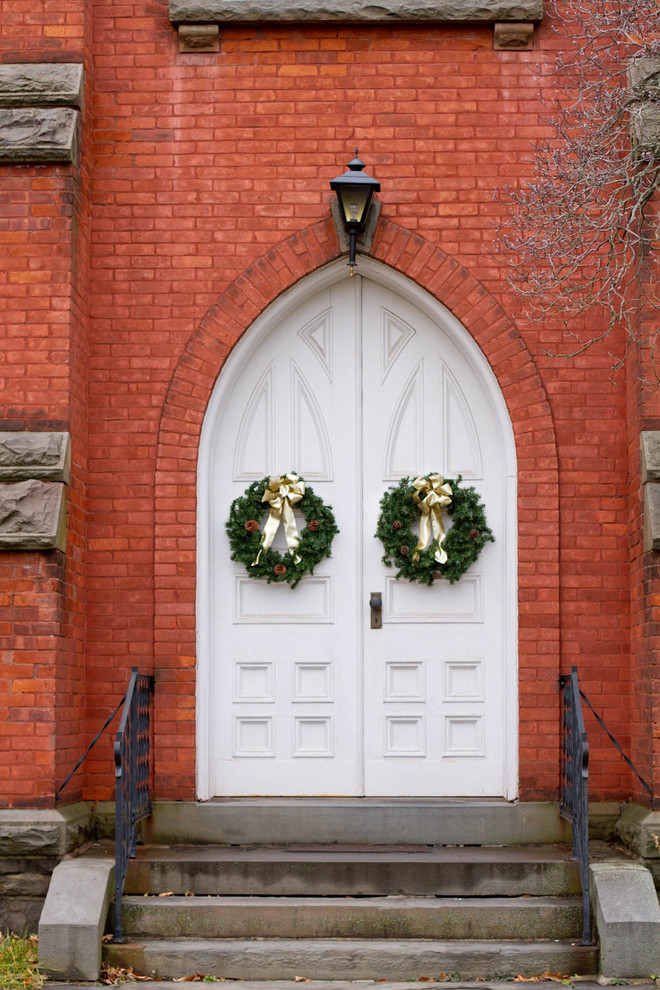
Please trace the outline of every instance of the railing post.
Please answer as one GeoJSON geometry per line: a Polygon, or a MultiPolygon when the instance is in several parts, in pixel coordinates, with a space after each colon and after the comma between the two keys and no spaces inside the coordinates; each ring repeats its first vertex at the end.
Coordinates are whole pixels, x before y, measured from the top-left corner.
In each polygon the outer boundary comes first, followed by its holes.
{"type": "Polygon", "coordinates": [[[583,944],[592,944],[591,933],[589,861],[588,782],[588,768],[589,750],[582,712],[577,667],[573,666],[570,676],[562,676],[560,682],[563,696],[562,717],[562,748],[560,814],[572,822],[573,827],[572,856],[577,860],[581,879],[583,903],[583,944]]]}
{"type": "Polygon", "coordinates": [[[149,758],[150,754],[150,701],[153,688],[153,677],[140,675],[135,667],[132,671],[123,711],[114,746],[115,776],[115,916],[114,942],[123,942],[121,914],[121,904],[129,859],[135,856],[137,823],[151,813],[151,804],[149,788],[150,776],[149,758]]]}

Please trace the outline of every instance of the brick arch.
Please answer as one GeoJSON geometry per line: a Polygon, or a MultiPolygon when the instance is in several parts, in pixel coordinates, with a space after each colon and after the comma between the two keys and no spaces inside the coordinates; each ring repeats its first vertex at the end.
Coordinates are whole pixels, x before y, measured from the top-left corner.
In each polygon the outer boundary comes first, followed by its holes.
{"type": "MultiPolygon", "coordinates": [[[[160,422],[155,477],[155,565],[156,589],[154,661],[157,677],[155,716],[155,789],[157,798],[193,799],[195,792],[195,687],[196,515],[197,455],[204,416],[215,382],[232,347],[260,314],[287,288],[340,255],[333,224],[329,217],[272,248],[233,282],[210,308],[189,340],[171,379],[160,422]]],[[[495,298],[467,270],[433,244],[393,222],[381,218],[370,257],[402,273],[430,293],[458,318],[484,353],[500,385],[512,421],[519,469],[518,517],[519,525],[520,797],[528,799],[552,798],[557,787],[559,632],[558,456],[550,405],[538,371],[526,344],[495,298]]]]}

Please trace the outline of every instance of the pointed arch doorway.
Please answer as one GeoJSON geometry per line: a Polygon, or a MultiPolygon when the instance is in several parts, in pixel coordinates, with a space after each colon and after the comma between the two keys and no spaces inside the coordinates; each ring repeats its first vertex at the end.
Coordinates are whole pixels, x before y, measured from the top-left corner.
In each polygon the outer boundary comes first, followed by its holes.
{"type": "Polygon", "coordinates": [[[360,275],[349,280],[344,263],[334,263],[297,284],[268,308],[234,348],[214,389],[204,422],[198,468],[198,672],[197,705],[198,796],[203,799],[218,796],[396,796],[515,797],[517,772],[517,627],[515,513],[515,454],[511,424],[501,392],[485,358],[461,324],[436,300],[410,280],[369,259],[360,259],[360,275]],[[496,539],[455,586],[439,581],[430,589],[400,581],[381,563],[381,547],[374,537],[382,492],[402,477],[436,470],[474,485],[481,494],[496,539]],[[334,509],[340,531],[331,556],[295,589],[253,581],[230,557],[224,527],[230,503],[253,479],[297,470],[334,509]],[[369,602],[371,592],[383,593],[382,629],[371,629],[369,602]]]}

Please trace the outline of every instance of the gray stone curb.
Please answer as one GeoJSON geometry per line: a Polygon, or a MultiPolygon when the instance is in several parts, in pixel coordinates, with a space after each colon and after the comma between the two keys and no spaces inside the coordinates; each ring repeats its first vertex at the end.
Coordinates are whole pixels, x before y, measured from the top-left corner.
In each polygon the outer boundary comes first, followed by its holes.
{"type": "MultiPolygon", "coordinates": [[[[217,980],[218,984],[225,982],[237,990],[377,990],[381,988],[385,990],[521,990],[524,984],[508,981],[497,981],[471,982],[467,981],[423,982],[408,981],[404,982],[371,981],[365,980],[348,982],[342,981],[312,981],[308,982],[278,981],[251,981],[217,980]]],[[[565,984],[580,990],[598,990],[607,983],[588,979],[574,979],[564,984],[553,981],[540,981],[528,984],[531,990],[556,990],[565,984]]],[[[181,982],[163,981],[142,981],[122,984],[125,990],[178,990],[190,984],[181,982]]],[[[88,990],[92,987],[100,987],[101,983],[54,983],[50,982],[45,985],[45,990],[88,990]]],[[[638,990],[657,990],[657,984],[617,980],[616,985],[624,985],[634,987],[638,990]]],[[[214,981],[211,981],[201,986],[212,986],[214,981]]]]}

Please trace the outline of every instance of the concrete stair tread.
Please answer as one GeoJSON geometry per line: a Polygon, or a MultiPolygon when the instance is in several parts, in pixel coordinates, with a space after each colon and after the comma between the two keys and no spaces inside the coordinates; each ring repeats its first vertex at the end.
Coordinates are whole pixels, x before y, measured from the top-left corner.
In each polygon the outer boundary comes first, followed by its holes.
{"type": "Polygon", "coordinates": [[[298,845],[246,847],[236,846],[153,846],[138,847],[137,860],[147,862],[184,862],[189,861],[201,863],[224,862],[314,862],[322,863],[371,861],[437,863],[564,863],[571,862],[570,849],[553,846],[525,846],[503,847],[477,846],[434,846],[338,845],[306,845],[298,845]]]}
{"type": "Polygon", "coordinates": [[[239,908],[245,907],[255,911],[260,907],[297,907],[311,910],[315,908],[344,907],[349,902],[357,906],[416,908],[431,910],[436,906],[443,906],[458,910],[463,906],[467,909],[492,909],[497,906],[526,908],[533,907],[571,907],[580,901],[578,897],[525,896],[487,897],[426,895],[406,895],[396,894],[369,896],[342,895],[338,896],[282,896],[238,895],[234,896],[216,895],[166,895],[145,893],[141,895],[125,895],[122,902],[126,906],[144,906],[168,908],[183,906],[201,910],[210,906],[239,908]]]}
{"type": "Polygon", "coordinates": [[[466,939],[567,938],[580,935],[582,918],[580,898],[541,897],[474,898],[394,895],[381,897],[287,897],[235,896],[185,897],[139,896],[125,897],[123,901],[123,921],[126,934],[133,936],[177,936],[293,938],[439,938],[466,939]]]}
{"type": "Polygon", "coordinates": [[[133,966],[135,972],[167,978],[179,978],[196,972],[245,980],[292,980],[300,976],[321,980],[411,980],[458,973],[464,978],[513,976],[521,974],[530,976],[545,972],[569,974],[589,974],[597,971],[597,949],[576,944],[575,940],[511,940],[447,941],[434,939],[414,940],[398,939],[388,940],[332,938],[318,939],[222,939],[177,938],[134,941],[103,946],[104,958],[109,965],[133,966]]]}
{"type": "Polygon", "coordinates": [[[552,939],[537,938],[532,940],[522,939],[443,939],[427,938],[403,939],[363,939],[359,937],[329,937],[314,939],[288,938],[268,939],[258,936],[240,939],[220,936],[201,939],[195,936],[181,936],[174,938],[127,939],[122,943],[105,943],[104,952],[112,952],[133,946],[148,946],[155,948],[161,945],[197,949],[206,946],[218,945],[257,946],[265,942],[274,947],[281,945],[290,948],[295,945],[340,945],[347,943],[355,947],[367,947],[376,943],[382,951],[392,946],[405,945],[411,948],[420,945],[431,945],[447,951],[456,946],[472,951],[483,949],[491,951],[501,945],[516,947],[526,951],[532,946],[538,945],[551,946],[570,946],[593,951],[594,946],[583,946],[578,938],[552,939]]]}
{"type": "Polygon", "coordinates": [[[393,847],[341,846],[335,847],[294,844],[290,846],[244,847],[210,846],[151,846],[139,849],[137,858],[129,864],[126,894],[170,892],[175,894],[218,895],[264,894],[288,896],[377,895],[393,894],[462,896],[569,895],[580,891],[579,871],[567,848],[545,846],[487,847],[397,846],[393,847]]]}

